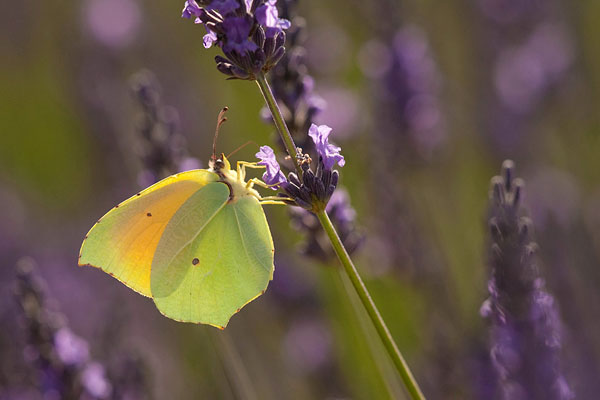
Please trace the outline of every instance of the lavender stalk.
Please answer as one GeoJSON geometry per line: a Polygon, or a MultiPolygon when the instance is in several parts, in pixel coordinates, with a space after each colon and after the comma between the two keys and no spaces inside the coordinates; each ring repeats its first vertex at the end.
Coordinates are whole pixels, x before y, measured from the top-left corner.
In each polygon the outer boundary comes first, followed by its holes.
{"type": "Polygon", "coordinates": [[[532,239],[532,226],[521,205],[523,182],[519,179],[514,179],[514,163],[508,160],[503,163],[502,176],[493,177],[491,191],[491,216],[489,221],[491,232],[490,264],[492,269],[492,276],[488,285],[490,296],[480,309],[483,316],[490,319],[492,324],[492,345],[491,356],[501,384],[503,399],[545,399],[566,400],[574,397],[560,369],[560,352],[561,344],[559,316],[554,298],[547,292],[536,262],[537,245],[532,239]]]}
{"type": "Polygon", "coordinates": [[[274,123],[276,126],[287,151],[290,156],[297,174],[301,178],[303,173],[298,160],[298,154],[296,145],[286,124],[280,109],[268,83],[263,74],[256,76],[256,81],[273,118],[274,123]]]}
{"type": "MultiPolygon", "coordinates": [[[[388,353],[392,359],[408,391],[413,399],[423,399],[425,398],[414,377],[395,342],[384,320],[378,310],[339,236],[328,215],[324,206],[319,210],[313,210],[319,220],[331,243],[334,250],[352,283],[354,288],[371,319],[388,353]]],[[[275,99],[268,85],[259,85],[260,89],[268,104],[271,111],[279,114],[273,118],[277,128],[284,141],[285,133],[289,131],[281,114],[278,107],[271,107],[270,104],[277,104],[275,99]]],[[[293,143],[293,139],[289,135],[289,140],[293,143]]],[[[262,80],[266,83],[266,80],[262,76],[262,80]]]]}

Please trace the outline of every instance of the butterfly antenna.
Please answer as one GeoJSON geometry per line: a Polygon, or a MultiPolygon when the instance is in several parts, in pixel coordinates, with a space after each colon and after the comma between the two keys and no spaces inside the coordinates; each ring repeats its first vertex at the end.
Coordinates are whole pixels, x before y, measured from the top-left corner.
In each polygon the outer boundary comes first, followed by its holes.
{"type": "Polygon", "coordinates": [[[253,144],[258,147],[258,144],[255,142],[251,140],[249,140],[249,141],[240,146],[229,154],[227,156],[228,159],[237,152],[245,147],[250,144],[253,144]]]}
{"type": "Polygon", "coordinates": [[[227,121],[227,117],[226,119],[225,114],[228,110],[228,107],[224,107],[220,112],[218,115],[218,118],[214,137],[213,144],[213,150],[212,159],[215,160],[217,159],[216,154],[216,145],[219,132],[220,128],[223,123],[227,121]]]}

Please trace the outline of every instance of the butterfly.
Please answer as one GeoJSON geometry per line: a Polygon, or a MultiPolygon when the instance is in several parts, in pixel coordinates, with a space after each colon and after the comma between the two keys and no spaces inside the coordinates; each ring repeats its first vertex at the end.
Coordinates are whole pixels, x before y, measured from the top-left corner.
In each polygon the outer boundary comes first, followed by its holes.
{"type": "Polygon", "coordinates": [[[236,170],[232,170],[230,163],[224,155],[217,158],[214,151],[209,168],[182,172],[168,177],[129,198],[116,206],[96,222],[86,236],[81,247],[78,264],[100,268],[138,293],[152,298],[159,311],[166,316],[177,321],[207,324],[223,329],[234,314],[247,304],[265,292],[274,272],[274,245],[262,204],[283,204],[279,197],[263,197],[252,187],[256,184],[270,187],[255,177],[246,181],[246,168],[264,168],[254,163],[238,161],[236,170]]]}

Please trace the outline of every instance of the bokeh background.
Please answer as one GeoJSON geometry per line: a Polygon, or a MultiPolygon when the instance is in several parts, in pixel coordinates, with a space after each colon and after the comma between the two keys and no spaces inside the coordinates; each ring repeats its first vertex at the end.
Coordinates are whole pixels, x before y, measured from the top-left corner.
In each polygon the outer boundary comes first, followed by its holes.
{"type": "MultiPolygon", "coordinates": [[[[219,149],[227,154],[250,140],[262,145],[275,143],[273,128],[260,117],[263,102],[255,83],[227,80],[214,68],[215,49],[202,49],[203,29],[180,17],[181,3],[131,0],[83,0],[75,2],[12,2],[0,16],[0,399],[55,399],[72,392],[83,398],[223,399],[404,398],[402,387],[333,258],[304,255],[308,238],[283,208],[266,208],[276,246],[276,276],[266,294],[234,316],[227,330],[176,323],[161,316],[149,299],[143,298],[99,270],[75,266],[84,233],[109,209],[164,173],[207,165],[218,111],[226,104],[230,109],[219,139],[219,149]]],[[[525,200],[536,229],[541,271],[559,307],[563,325],[562,368],[577,398],[593,399],[600,389],[600,136],[600,50],[600,3],[595,0],[567,0],[341,1],[302,1],[291,12],[305,19],[301,44],[308,74],[314,78],[314,93],[327,105],[314,120],[334,127],[332,137],[348,160],[340,178],[355,211],[344,214],[357,238],[354,258],[392,332],[429,399],[493,398],[496,382],[489,358],[489,327],[479,314],[489,277],[487,212],[489,181],[506,158],[513,159],[526,183],[525,200]]],[[[257,146],[251,143],[232,158],[253,161],[257,146]]]]}

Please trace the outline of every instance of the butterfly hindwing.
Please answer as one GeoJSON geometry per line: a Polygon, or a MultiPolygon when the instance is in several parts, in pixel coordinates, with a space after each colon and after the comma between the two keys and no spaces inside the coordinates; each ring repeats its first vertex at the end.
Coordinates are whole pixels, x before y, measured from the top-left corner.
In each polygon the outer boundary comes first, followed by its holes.
{"type": "Polygon", "coordinates": [[[160,311],[167,316],[178,321],[210,324],[222,328],[226,326],[230,318],[245,305],[263,293],[273,276],[273,242],[263,209],[255,197],[245,196],[223,206],[208,223],[194,211],[209,202],[209,187],[216,191],[219,184],[209,184],[205,191],[200,191],[188,200],[180,209],[166,228],[157,248],[152,267],[151,285],[154,301],[160,311]]]}

